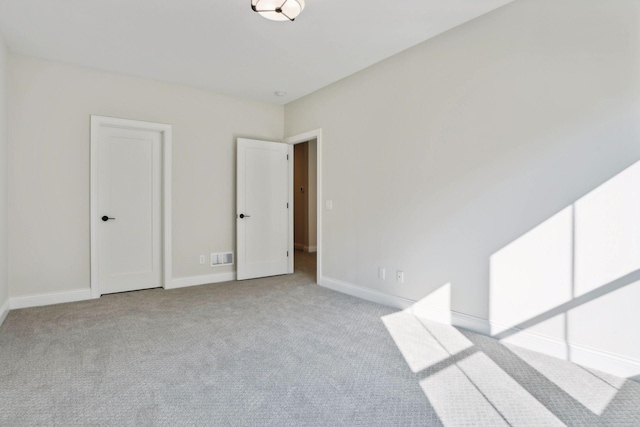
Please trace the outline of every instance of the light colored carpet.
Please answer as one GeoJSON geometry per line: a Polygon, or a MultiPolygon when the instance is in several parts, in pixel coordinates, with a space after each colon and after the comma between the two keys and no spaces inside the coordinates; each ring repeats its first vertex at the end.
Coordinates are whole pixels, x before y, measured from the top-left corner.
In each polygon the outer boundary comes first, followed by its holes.
{"type": "Polygon", "coordinates": [[[409,309],[384,316],[383,321],[420,384],[432,407],[438,415],[441,423],[447,426],[640,426],[640,384],[512,345],[500,343],[494,339],[417,317],[409,309]]]}
{"type": "Polygon", "coordinates": [[[9,426],[56,425],[172,426],[181,425],[250,426],[382,426],[527,425],[640,425],[640,384],[592,373],[587,380],[535,353],[508,348],[488,338],[416,319],[428,334],[425,342],[413,342],[415,335],[396,333],[408,319],[400,312],[315,286],[307,269],[293,275],[165,291],[152,290],[104,296],[98,300],[12,311],[0,329],[0,424],[9,426]]]}

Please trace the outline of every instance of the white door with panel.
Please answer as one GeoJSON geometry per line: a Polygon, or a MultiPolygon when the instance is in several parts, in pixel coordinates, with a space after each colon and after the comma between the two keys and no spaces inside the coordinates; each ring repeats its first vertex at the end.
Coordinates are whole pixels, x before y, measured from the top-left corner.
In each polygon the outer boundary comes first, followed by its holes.
{"type": "Polygon", "coordinates": [[[289,162],[288,158],[291,153],[291,145],[282,143],[244,139],[238,139],[237,150],[237,210],[236,214],[237,232],[237,280],[288,274],[289,252],[289,162]]]}
{"type": "Polygon", "coordinates": [[[162,169],[163,135],[160,131],[134,127],[102,124],[97,131],[92,148],[97,151],[97,184],[93,189],[97,191],[94,200],[98,207],[92,211],[99,218],[93,218],[97,241],[93,248],[97,250],[97,273],[100,294],[161,287],[163,283],[162,244],[162,169]]]}

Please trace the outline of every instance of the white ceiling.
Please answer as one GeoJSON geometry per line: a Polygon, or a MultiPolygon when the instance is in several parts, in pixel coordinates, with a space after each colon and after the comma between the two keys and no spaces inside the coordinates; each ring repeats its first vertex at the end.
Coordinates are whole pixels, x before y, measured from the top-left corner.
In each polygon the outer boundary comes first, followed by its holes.
{"type": "Polygon", "coordinates": [[[434,36],[508,3],[513,0],[306,0],[306,8],[295,22],[275,22],[264,19],[250,9],[250,0],[0,0],[0,30],[12,52],[110,71],[208,89],[216,92],[284,104],[321,88],[434,36]],[[280,99],[274,95],[275,90],[288,93],[280,99]]]}

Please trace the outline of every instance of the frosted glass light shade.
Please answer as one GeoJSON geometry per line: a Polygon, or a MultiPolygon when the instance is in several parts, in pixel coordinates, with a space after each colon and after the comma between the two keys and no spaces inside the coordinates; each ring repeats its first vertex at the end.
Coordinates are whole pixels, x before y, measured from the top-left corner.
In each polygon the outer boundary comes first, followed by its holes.
{"type": "Polygon", "coordinates": [[[251,8],[265,18],[276,21],[292,21],[301,13],[305,6],[304,0],[251,0],[251,8]]]}

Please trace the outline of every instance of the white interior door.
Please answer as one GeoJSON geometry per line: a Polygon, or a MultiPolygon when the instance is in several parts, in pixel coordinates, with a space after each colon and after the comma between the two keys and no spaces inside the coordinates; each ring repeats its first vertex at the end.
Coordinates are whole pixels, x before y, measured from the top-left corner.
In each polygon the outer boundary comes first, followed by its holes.
{"type": "Polygon", "coordinates": [[[288,204],[289,174],[288,157],[290,153],[290,146],[282,143],[243,139],[238,139],[237,152],[237,210],[236,214],[237,232],[237,276],[238,280],[277,275],[288,273],[289,227],[289,209],[288,204]]]}
{"type": "Polygon", "coordinates": [[[93,149],[97,150],[97,208],[92,212],[99,217],[93,219],[97,234],[97,272],[100,294],[162,287],[162,131],[115,125],[101,125],[98,130],[97,141],[93,141],[93,149]]]}

